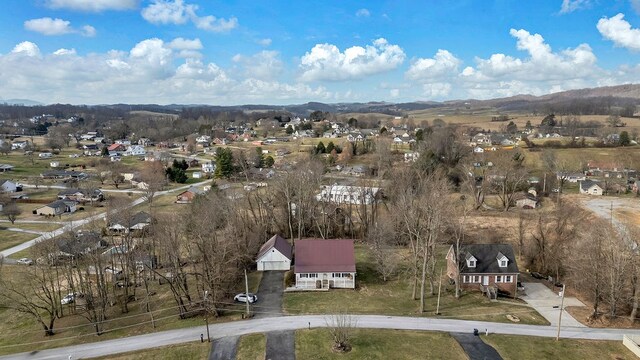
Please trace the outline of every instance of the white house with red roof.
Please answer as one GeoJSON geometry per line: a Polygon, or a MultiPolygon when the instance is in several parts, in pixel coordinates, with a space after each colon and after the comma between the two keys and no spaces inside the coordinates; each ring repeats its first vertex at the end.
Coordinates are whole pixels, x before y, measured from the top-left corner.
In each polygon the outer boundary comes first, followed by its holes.
{"type": "Polygon", "coordinates": [[[295,287],[301,289],[355,288],[356,265],[353,240],[345,239],[303,239],[295,242],[295,264],[294,268],[295,276],[295,287]]]}
{"type": "Polygon", "coordinates": [[[267,241],[259,250],[257,258],[257,271],[286,271],[290,270],[292,258],[292,247],[287,240],[278,235],[275,235],[267,241]]]}

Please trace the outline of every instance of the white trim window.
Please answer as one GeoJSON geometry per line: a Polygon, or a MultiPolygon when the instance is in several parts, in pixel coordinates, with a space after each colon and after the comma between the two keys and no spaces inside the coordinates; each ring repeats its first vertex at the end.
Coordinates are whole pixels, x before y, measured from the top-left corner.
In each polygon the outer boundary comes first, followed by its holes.
{"type": "Polygon", "coordinates": [[[513,282],[512,275],[507,275],[503,277],[505,278],[504,281],[506,283],[511,283],[513,282]]]}
{"type": "Polygon", "coordinates": [[[303,278],[317,278],[318,276],[318,274],[316,273],[302,273],[298,275],[300,276],[298,277],[303,278]]]}
{"type": "Polygon", "coordinates": [[[502,276],[500,275],[496,275],[495,280],[496,283],[500,283],[504,282],[502,280],[502,276]]]}
{"type": "Polygon", "coordinates": [[[511,275],[496,275],[496,283],[512,283],[513,281],[513,276],[511,275]]]}

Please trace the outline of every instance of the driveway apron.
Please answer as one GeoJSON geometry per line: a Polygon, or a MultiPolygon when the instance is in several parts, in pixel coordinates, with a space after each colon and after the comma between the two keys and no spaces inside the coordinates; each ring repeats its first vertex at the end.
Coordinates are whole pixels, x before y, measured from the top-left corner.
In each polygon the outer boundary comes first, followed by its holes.
{"type": "Polygon", "coordinates": [[[229,360],[236,359],[237,345],[240,336],[229,336],[214,340],[212,343],[212,349],[210,353],[209,360],[229,360]]]}
{"type": "Polygon", "coordinates": [[[258,296],[258,300],[255,305],[252,306],[252,310],[255,314],[255,318],[264,318],[278,316],[282,316],[282,306],[284,287],[284,276],[285,272],[281,271],[264,271],[262,277],[257,294],[258,296]]]}
{"type": "Polygon", "coordinates": [[[285,330],[283,331],[273,331],[267,333],[266,346],[266,360],[295,360],[295,330],[285,330]]]}
{"type": "MultiPolygon", "coordinates": [[[[483,342],[481,338],[471,333],[450,333],[463,349],[468,356],[470,360],[502,360],[502,358],[496,350],[491,346],[483,342]]],[[[481,331],[484,329],[478,329],[481,331]]]]}

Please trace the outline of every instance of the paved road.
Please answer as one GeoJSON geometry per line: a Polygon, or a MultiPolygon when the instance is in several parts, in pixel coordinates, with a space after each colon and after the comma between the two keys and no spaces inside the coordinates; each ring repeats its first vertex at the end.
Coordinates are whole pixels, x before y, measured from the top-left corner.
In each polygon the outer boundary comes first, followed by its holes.
{"type": "MultiPolygon", "coordinates": [[[[172,330],[72,346],[8,355],[0,359],[66,359],[70,354],[74,359],[81,358],[107,356],[119,353],[135,351],[151,348],[200,340],[200,334],[206,334],[205,326],[172,330]]],[[[528,325],[432,318],[422,318],[375,315],[353,315],[358,328],[372,328],[406,330],[421,330],[470,333],[474,328],[487,329],[491,333],[547,337],[556,337],[556,328],[549,326],[528,325]]],[[[326,327],[326,315],[305,315],[303,316],[288,316],[237,321],[210,325],[211,336],[215,339],[223,337],[283,330],[292,330],[308,328],[309,324],[313,327],[326,327]]],[[[561,337],[579,339],[621,340],[624,334],[640,335],[640,330],[562,327],[561,337]]],[[[55,346],[55,342],[51,342],[49,346],[55,346]]]]}
{"type": "Polygon", "coordinates": [[[496,350],[491,346],[483,342],[480,337],[467,332],[468,333],[452,333],[450,334],[461,346],[469,358],[471,360],[502,360],[502,358],[496,350]]]}
{"type": "MultiPolygon", "coordinates": [[[[49,232],[45,232],[40,236],[34,239],[2,251],[0,251],[0,257],[6,257],[29,248],[33,246],[37,242],[55,237],[60,235],[67,231],[80,227],[93,221],[104,219],[107,213],[105,212],[82,219],[68,222],[61,228],[49,232]]],[[[159,192],[157,192],[153,197],[162,196],[174,192],[188,189],[193,186],[200,186],[210,182],[213,180],[208,180],[197,183],[183,186],[159,192]]],[[[144,197],[140,197],[129,204],[130,207],[138,205],[146,201],[144,197]]]]}
{"type": "Polygon", "coordinates": [[[240,336],[229,336],[214,340],[212,344],[212,349],[210,353],[209,360],[225,360],[236,359],[237,349],[237,344],[240,336]]]}
{"type": "MultiPolygon", "coordinates": [[[[557,293],[555,293],[543,284],[539,283],[524,283],[526,295],[520,297],[525,301],[550,322],[551,326],[557,326],[558,325],[561,300],[557,293]]],[[[565,310],[563,310],[562,319],[562,324],[566,326],[577,327],[586,327],[574,318],[565,310]]],[[[564,306],[585,306],[581,301],[574,297],[565,297],[564,306]]]]}
{"type": "Polygon", "coordinates": [[[282,315],[282,306],[284,286],[284,271],[264,271],[262,277],[257,294],[258,298],[258,302],[252,307],[256,318],[262,318],[282,315]]]}
{"type": "Polygon", "coordinates": [[[266,334],[266,352],[265,360],[295,360],[295,330],[287,330],[285,331],[273,331],[266,334]]]}

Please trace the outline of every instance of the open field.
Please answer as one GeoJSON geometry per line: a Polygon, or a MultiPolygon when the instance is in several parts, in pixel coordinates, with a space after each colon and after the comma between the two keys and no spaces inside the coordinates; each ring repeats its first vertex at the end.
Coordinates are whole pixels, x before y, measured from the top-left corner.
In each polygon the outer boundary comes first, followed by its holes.
{"type": "Polygon", "coordinates": [[[259,333],[255,334],[245,335],[240,338],[238,342],[237,349],[237,360],[261,360],[265,359],[266,339],[266,335],[259,333]]]}
{"type": "MultiPolygon", "coordinates": [[[[408,272],[401,270],[389,281],[383,282],[376,273],[368,257],[366,249],[360,245],[356,247],[357,286],[356,290],[342,289],[333,289],[327,292],[307,292],[285,293],[283,303],[285,312],[291,314],[320,314],[342,312],[357,314],[377,314],[415,316],[419,316],[419,301],[411,299],[411,283],[408,278],[408,272]]],[[[499,302],[492,302],[478,292],[466,292],[459,299],[455,299],[453,286],[449,285],[443,277],[442,292],[438,317],[453,318],[468,320],[503,322],[511,322],[507,319],[506,314],[517,315],[523,324],[547,325],[547,321],[533,309],[516,300],[505,299],[499,302]]],[[[421,316],[435,316],[437,295],[428,295],[426,299],[426,312],[421,316]]]]}
{"type": "Polygon", "coordinates": [[[353,329],[352,351],[345,353],[336,353],[331,350],[332,340],[328,329],[313,329],[296,331],[296,359],[314,359],[318,360],[333,359],[360,359],[365,360],[374,359],[460,359],[468,359],[458,343],[447,333],[394,330],[366,329],[353,329]]]}
{"type": "Polygon", "coordinates": [[[636,359],[635,355],[628,350],[622,343],[622,341],[608,341],[565,339],[561,339],[556,342],[555,339],[531,336],[524,336],[502,335],[492,334],[488,336],[482,336],[483,340],[495,348],[505,360],[527,360],[550,359],[576,360],[591,359],[609,359],[613,360],[636,359]]]}

